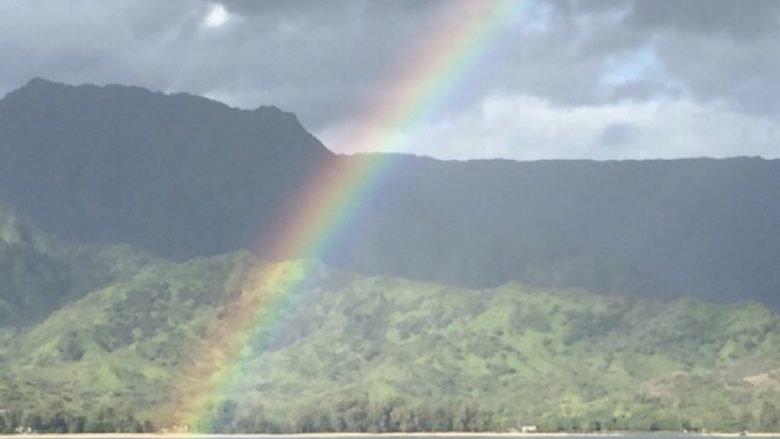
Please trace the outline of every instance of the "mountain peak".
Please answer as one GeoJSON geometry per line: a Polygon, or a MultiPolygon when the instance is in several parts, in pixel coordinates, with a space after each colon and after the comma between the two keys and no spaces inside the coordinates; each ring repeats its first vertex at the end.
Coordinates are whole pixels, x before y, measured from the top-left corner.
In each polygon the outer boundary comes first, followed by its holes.
{"type": "Polygon", "coordinates": [[[52,81],[39,77],[34,77],[26,84],[21,88],[36,87],[49,86],[56,85],[63,86],[66,84],[52,81]]]}
{"type": "Polygon", "coordinates": [[[28,95],[32,94],[36,94],[42,91],[58,87],[63,87],[67,85],[55,82],[39,77],[34,77],[24,85],[7,93],[5,97],[0,100],[1,103],[9,100],[13,100],[15,97],[28,95]]]}

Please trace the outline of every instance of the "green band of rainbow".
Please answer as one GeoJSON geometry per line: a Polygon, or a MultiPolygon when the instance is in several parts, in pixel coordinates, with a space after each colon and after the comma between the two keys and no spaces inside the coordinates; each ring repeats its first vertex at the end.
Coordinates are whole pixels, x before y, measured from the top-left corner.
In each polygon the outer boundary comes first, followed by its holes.
{"type": "MultiPolygon", "coordinates": [[[[474,0],[465,4],[471,16],[447,16],[442,25],[432,27],[436,32],[420,49],[389,89],[401,92],[372,103],[350,138],[349,145],[361,145],[370,150],[404,151],[401,133],[410,131],[421,121],[432,115],[457,88],[468,74],[478,68],[478,61],[498,35],[521,11],[525,4],[523,0],[474,0]]],[[[173,416],[179,423],[201,431],[211,431],[213,427],[214,405],[229,395],[240,373],[240,366],[253,350],[250,346],[264,345],[272,335],[288,305],[302,289],[300,284],[306,280],[306,272],[294,266],[269,264],[261,267],[249,275],[240,294],[232,300],[219,324],[211,330],[191,367],[183,372],[179,383],[173,416]]],[[[380,182],[392,171],[398,159],[396,155],[355,155],[317,170],[308,177],[297,196],[292,198],[292,216],[278,221],[273,248],[257,249],[263,260],[277,260],[322,254],[339,241],[366,202],[373,197],[380,182]]]]}

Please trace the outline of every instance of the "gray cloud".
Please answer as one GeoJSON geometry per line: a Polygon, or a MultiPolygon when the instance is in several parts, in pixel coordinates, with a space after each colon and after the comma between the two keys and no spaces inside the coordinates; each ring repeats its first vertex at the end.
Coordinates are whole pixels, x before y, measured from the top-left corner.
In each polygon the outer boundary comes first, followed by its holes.
{"type": "MultiPolygon", "coordinates": [[[[35,75],[71,83],[127,83],[164,91],[183,91],[205,95],[245,108],[271,103],[297,113],[314,132],[334,132],[354,121],[374,98],[398,92],[396,77],[436,30],[443,17],[467,17],[472,1],[334,0],[221,1],[230,16],[221,27],[206,27],[203,21],[215,2],[131,0],[104,2],[97,0],[12,0],[0,3],[0,93],[18,87],[35,75]]],[[[439,125],[469,120],[463,116],[496,96],[518,97],[523,102],[539,102],[557,109],[633,108],[632,104],[677,102],[777,124],[780,117],[780,90],[774,78],[780,77],[780,25],[780,3],[773,0],[528,1],[525,12],[497,34],[490,50],[430,121],[439,125]]],[[[752,153],[750,144],[716,152],[712,155],[752,153]]],[[[630,156],[652,156],[653,151],[634,151],[630,156]]],[[[643,140],[631,145],[648,145],[643,140]]]]}
{"type": "Polygon", "coordinates": [[[637,128],[630,124],[619,122],[614,122],[608,124],[601,132],[598,138],[599,142],[606,147],[620,147],[626,145],[634,139],[637,134],[637,128]]]}
{"type": "Polygon", "coordinates": [[[680,32],[707,35],[723,35],[740,40],[756,38],[769,33],[775,33],[780,15],[780,4],[773,0],[752,0],[747,2],[726,0],[688,0],[684,1],[666,0],[634,1],[627,23],[648,29],[671,30],[680,32]]]}

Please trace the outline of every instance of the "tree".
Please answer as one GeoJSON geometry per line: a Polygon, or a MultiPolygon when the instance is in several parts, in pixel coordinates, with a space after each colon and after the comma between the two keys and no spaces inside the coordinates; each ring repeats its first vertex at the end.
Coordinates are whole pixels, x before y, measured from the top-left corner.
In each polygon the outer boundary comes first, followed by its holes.
{"type": "Polygon", "coordinates": [[[314,428],[316,432],[332,432],[333,428],[330,415],[326,411],[321,411],[318,415],[315,422],[315,428],[314,428]]]}
{"type": "Polygon", "coordinates": [[[116,422],[116,425],[118,432],[133,433],[139,433],[143,432],[143,426],[130,411],[123,416],[118,418],[116,422]]]}
{"type": "Polygon", "coordinates": [[[24,426],[30,428],[34,432],[39,432],[43,431],[44,424],[42,419],[40,415],[36,414],[32,414],[25,417],[23,424],[24,426]]]}
{"type": "Polygon", "coordinates": [[[295,433],[310,433],[314,432],[315,422],[314,417],[307,411],[303,411],[305,412],[293,414],[293,418],[291,423],[295,433]]]}
{"type": "Polygon", "coordinates": [[[77,416],[73,416],[69,424],[69,433],[83,433],[86,431],[87,419],[84,415],[78,415],[77,416]]]}
{"type": "Polygon", "coordinates": [[[221,403],[218,409],[213,427],[214,432],[229,432],[233,429],[237,410],[237,404],[234,400],[227,399],[221,403]]]}
{"type": "Polygon", "coordinates": [[[58,411],[53,414],[48,423],[46,430],[51,433],[65,433],[69,432],[69,426],[64,414],[58,411]]]}
{"type": "Polygon", "coordinates": [[[453,417],[453,426],[455,430],[464,431],[475,431],[476,425],[477,411],[470,404],[459,404],[455,410],[453,417]]]}
{"type": "Polygon", "coordinates": [[[768,432],[780,430],[780,411],[772,404],[768,402],[764,402],[759,416],[759,422],[760,426],[763,431],[768,432]]]}
{"type": "Polygon", "coordinates": [[[114,409],[110,407],[99,410],[96,415],[89,418],[86,423],[85,428],[85,432],[96,433],[111,433],[116,431],[115,421],[117,417],[114,409]]]}

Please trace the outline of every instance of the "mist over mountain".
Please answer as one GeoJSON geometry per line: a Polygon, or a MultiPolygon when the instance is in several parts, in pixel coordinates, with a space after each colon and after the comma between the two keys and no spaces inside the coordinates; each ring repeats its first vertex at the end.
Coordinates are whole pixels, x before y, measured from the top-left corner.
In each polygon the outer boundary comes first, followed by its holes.
{"type": "MultiPolygon", "coordinates": [[[[556,287],[580,287],[599,292],[664,296],[687,293],[715,299],[756,299],[778,306],[780,278],[780,161],[751,158],[613,162],[571,161],[516,162],[504,160],[454,162],[399,155],[359,222],[352,224],[345,244],[325,256],[325,261],[338,267],[370,274],[386,274],[472,287],[493,287],[511,280],[556,287]]],[[[250,111],[230,108],[215,101],[184,94],[167,95],[127,86],[69,86],[36,79],[0,100],[0,203],[15,206],[43,229],[68,240],[85,243],[127,243],[155,253],[180,259],[253,247],[267,238],[268,224],[279,215],[282,204],[310,171],[356,157],[333,155],[289,114],[269,106],[250,111]]]]}

